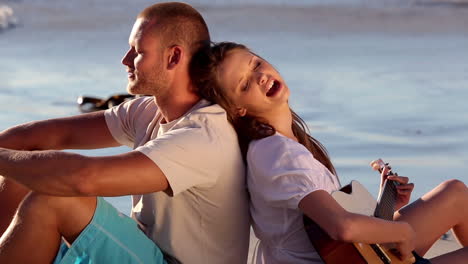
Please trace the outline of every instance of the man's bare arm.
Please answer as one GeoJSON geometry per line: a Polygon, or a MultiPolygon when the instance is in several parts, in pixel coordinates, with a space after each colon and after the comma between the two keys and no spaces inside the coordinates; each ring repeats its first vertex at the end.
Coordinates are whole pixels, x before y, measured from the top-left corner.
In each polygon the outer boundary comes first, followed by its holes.
{"type": "Polygon", "coordinates": [[[91,149],[117,146],[118,144],[108,130],[103,111],[90,113],[75,116],[38,121],[31,122],[13,127],[1,132],[0,133],[0,147],[9,149],[22,150],[48,150],[53,149],[57,150],[66,149],[91,149]]]}
{"type": "MultiPolygon", "coordinates": [[[[118,145],[111,135],[106,124],[103,112],[98,112],[76,116],[32,122],[16,126],[0,132],[0,147],[15,150],[36,150],[59,149],[75,148],[76,149],[85,149],[109,147],[118,145]]],[[[25,186],[7,178],[2,177],[0,172],[0,236],[5,231],[12,219],[20,202],[30,190],[25,186]]],[[[32,172],[35,168],[28,168],[32,172]]]]}
{"type": "Polygon", "coordinates": [[[164,174],[156,164],[143,154],[137,151],[132,151],[124,154],[101,157],[89,157],[77,154],[60,151],[19,151],[0,148],[0,174],[21,184],[34,191],[50,195],[65,196],[114,196],[162,191],[168,189],[168,183],[164,174]]]}

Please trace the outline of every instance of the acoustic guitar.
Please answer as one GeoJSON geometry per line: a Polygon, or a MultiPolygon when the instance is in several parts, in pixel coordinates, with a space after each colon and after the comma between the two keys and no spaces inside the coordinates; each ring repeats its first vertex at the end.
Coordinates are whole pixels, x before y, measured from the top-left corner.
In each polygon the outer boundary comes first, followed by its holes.
{"type": "MultiPolygon", "coordinates": [[[[430,264],[429,260],[422,258],[413,251],[414,259],[404,261],[400,260],[393,250],[388,249],[384,246],[377,244],[351,243],[333,240],[324,230],[304,214],[304,226],[310,240],[325,264],[406,264],[412,263],[423,264],[430,264]]],[[[332,197],[345,209],[350,212],[379,218],[392,221],[397,195],[396,185],[398,185],[397,181],[386,180],[382,191],[377,200],[367,191],[365,187],[355,180],[338,191],[332,193],[332,197]]],[[[372,162],[371,166],[380,172],[388,165],[380,159],[372,162]]],[[[391,169],[388,175],[394,175],[391,169]]]]}

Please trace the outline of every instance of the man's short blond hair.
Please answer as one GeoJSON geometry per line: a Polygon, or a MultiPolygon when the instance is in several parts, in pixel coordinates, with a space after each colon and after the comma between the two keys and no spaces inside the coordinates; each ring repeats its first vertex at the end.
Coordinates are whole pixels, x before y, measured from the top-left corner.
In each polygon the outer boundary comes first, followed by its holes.
{"type": "Polygon", "coordinates": [[[151,22],[151,32],[160,38],[163,47],[167,47],[177,45],[184,47],[189,51],[189,58],[201,47],[210,43],[210,38],[208,28],[202,16],[198,11],[188,4],[176,2],[168,2],[166,3],[159,3],[148,7],[139,14],[137,18],[142,18],[151,22]]]}

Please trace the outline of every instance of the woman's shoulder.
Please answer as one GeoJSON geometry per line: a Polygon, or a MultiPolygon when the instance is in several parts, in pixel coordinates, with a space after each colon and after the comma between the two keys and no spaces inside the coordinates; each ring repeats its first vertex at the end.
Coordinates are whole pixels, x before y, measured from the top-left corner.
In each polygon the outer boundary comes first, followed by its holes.
{"type": "Polygon", "coordinates": [[[264,138],[251,141],[249,145],[249,152],[266,151],[280,151],[301,149],[305,149],[303,145],[279,133],[275,133],[275,134],[264,138]]]}
{"type": "Polygon", "coordinates": [[[247,154],[247,162],[251,161],[260,162],[258,161],[271,162],[281,160],[293,160],[295,157],[304,155],[312,157],[312,154],[301,144],[283,135],[276,133],[274,135],[260,139],[254,140],[250,142],[247,154]]]}

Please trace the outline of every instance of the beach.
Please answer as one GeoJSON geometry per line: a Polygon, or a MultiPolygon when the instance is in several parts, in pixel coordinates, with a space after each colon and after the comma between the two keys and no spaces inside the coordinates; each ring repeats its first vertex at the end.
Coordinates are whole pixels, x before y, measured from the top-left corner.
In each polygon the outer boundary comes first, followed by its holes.
{"type": "MultiPolygon", "coordinates": [[[[468,107],[465,101],[468,96],[468,30],[468,9],[464,3],[424,1],[299,1],[292,4],[287,1],[215,1],[190,1],[206,19],[214,41],[234,41],[246,44],[254,51],[273,63],[283,75],[291,90],[291,106],[308,122],[312,135],[326,145],[343,184],[355,179],[361,181],[375,197],[378,191],[379,177],[368,165],[371,160],[381,158],[390,163],[395,171],[410,178],[415,184],[413,200],[435,187],[441,181],[457,178],[468,184],[468,107]]],[[[140,0],[130,2],[105,0],[63,1],[56,0],[6,1],[0,0],[0,4],[11,8],[16,19],[15,25],[0,31],[0,130],[28,121],[78,114],[76,99],[81,95],[106,97],[112,94],[125,92],[127,74],[120,61],[128,48],[128,36],[137,13],[152,2],[140,0]]],[[[453,238],[449,236],[448,240],[440,240],[430,252],[433,256],[457,247],[453,238]]],[[[107,198],[125,214],[130,212],[130,197],[107,198]]],[[[88,155],[106,155],[124,152],[129,149],[122,147],[90,151],[75,151],[88,155]]]]}

